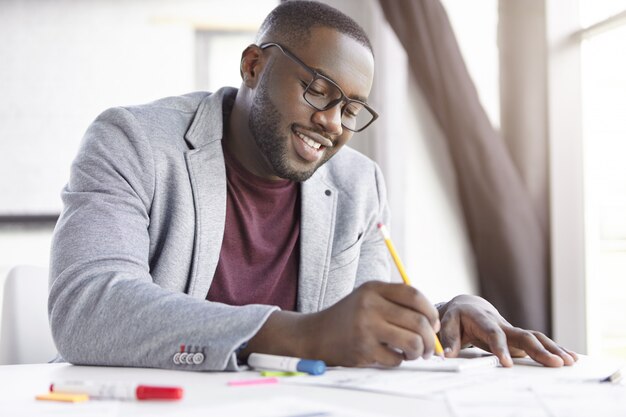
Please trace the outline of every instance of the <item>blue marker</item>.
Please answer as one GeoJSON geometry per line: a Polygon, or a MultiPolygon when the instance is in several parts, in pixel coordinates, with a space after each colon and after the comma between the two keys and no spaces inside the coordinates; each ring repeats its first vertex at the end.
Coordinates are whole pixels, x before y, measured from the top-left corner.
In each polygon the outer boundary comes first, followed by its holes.
{"type": "Polygon", "coordinates": [[[251,353],[248,358],[248,365],[253,368],[259,370],[268,370],[294,372],[304,372],[313,375],[320,375],[324,373],[326,369],[325,362],[320,360],[311,360],[292,357],[280,356],[256,353],[251,353]]]}

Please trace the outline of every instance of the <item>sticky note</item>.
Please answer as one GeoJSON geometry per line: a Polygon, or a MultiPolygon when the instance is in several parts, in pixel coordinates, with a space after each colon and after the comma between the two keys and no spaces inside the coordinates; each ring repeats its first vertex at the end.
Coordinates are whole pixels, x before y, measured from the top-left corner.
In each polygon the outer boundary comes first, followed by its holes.
{"type": "Polygon", "coordinates": [[[88,401],[90,397],[86,394],[79,394],[63,393],[52,392],[44,394],[35,397],[37,400],[48,401],[71,402],[74,403],[88,401]]]}

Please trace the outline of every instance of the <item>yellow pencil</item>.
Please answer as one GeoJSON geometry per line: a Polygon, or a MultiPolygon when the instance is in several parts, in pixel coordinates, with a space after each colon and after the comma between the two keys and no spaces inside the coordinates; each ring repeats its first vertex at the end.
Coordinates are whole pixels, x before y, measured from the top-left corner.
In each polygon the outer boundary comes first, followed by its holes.
{"type": "MultiPolygon", "coordinates": [[[[410,279],[409,279],[403,264],[399,257],[391,240],[390,235],[385,225],[379,222],[378,227],[382,234],[386,245],[403,280],[406,285],[411,285],[410,279]]],[[[443,348],[436,334],[434,334],[435,342],[435,353],[443,358],[445,357],[443,348]]]]}

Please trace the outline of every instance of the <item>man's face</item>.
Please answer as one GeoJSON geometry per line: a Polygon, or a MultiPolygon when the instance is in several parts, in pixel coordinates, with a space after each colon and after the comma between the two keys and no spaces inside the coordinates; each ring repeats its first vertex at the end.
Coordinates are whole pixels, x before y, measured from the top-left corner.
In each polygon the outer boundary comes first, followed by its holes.
{"type": "MultiPolygon", "coordinates": [[[[286,56],[277,48],[268,48],[263,51],[270,57],[257,86],[249,118],[249,127],[254,139],[273,175],[299,182],[306,180],[348,142],[353,133],[341,126],[341,104],[324,111],[319,111],[310,106],[303,97],[304,90],[312,78],[310,73],[286,56]]],[[[289,49],[307,65],[335,81],[349,98],[366,98],[369,94],[373,78],[374,64],[372,55],[366,47],[349,37],[327,28],[315,28],[307,45],[298,50],[289,49]]]]}

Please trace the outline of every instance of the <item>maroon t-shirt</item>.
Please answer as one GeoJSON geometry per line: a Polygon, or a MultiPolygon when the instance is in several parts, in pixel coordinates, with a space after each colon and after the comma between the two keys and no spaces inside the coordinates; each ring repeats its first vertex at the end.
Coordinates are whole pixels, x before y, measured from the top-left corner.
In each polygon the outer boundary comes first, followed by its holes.
{"type": "Polygon", "coordinates": [[[279,306],[282,310],[296,310],[299,261],[300,203],[299,183],[288,180],[271,181],[259,177],[246,170],[223,146],[226,165],[227,189],[227,199],[225,229],[219,260],[213,280],[206,299],[231,305],[262,304],[279,306]]]}

